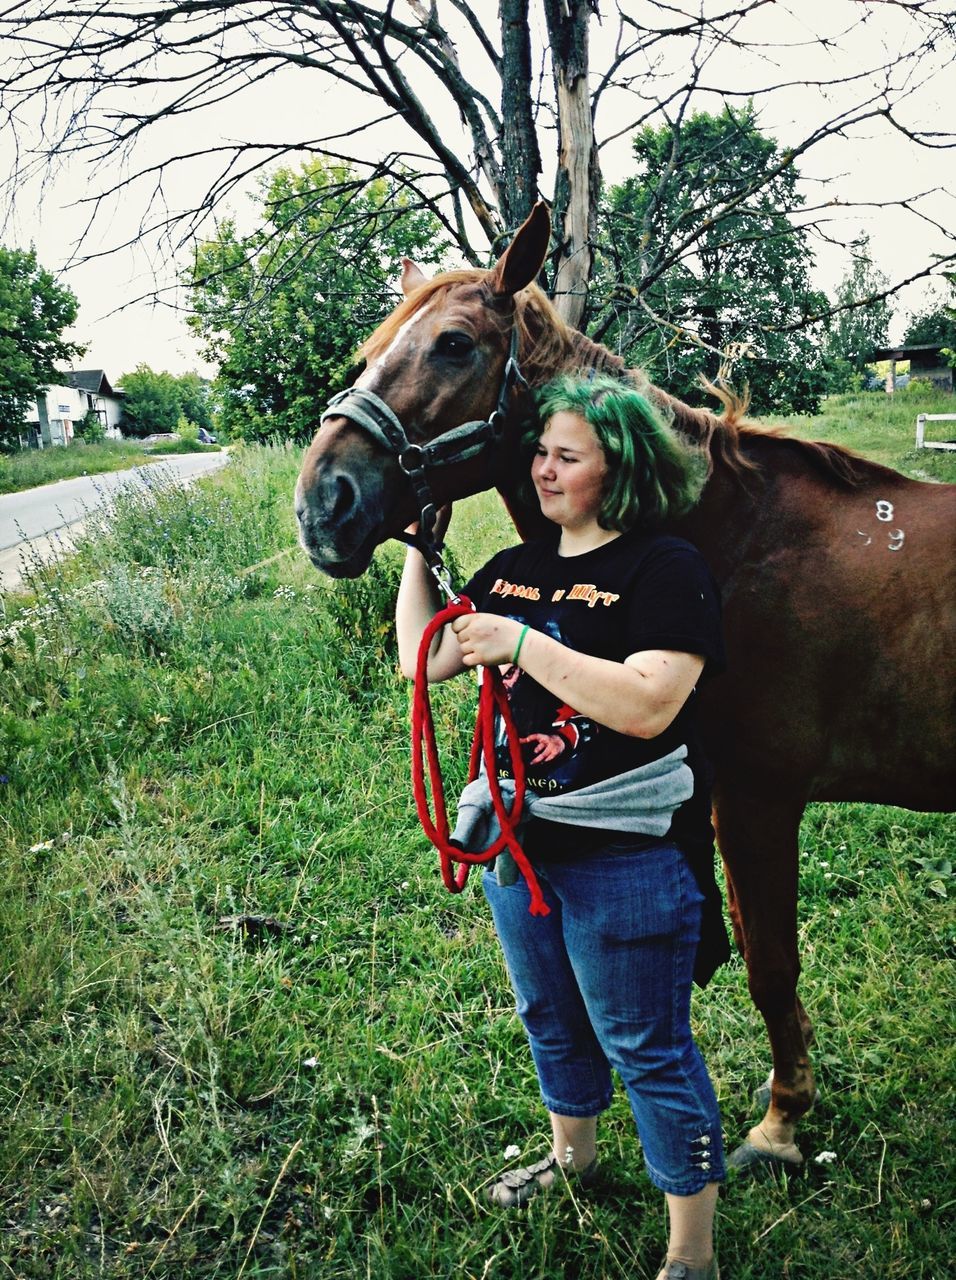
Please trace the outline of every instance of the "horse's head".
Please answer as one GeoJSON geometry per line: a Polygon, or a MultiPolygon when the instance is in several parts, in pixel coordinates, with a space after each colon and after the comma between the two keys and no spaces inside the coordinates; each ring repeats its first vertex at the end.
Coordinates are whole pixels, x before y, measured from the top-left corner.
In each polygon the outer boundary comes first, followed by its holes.
{"type": "Polygon", "coordinates": [[[546,206],[537,204],[493,269],[451,272],[429,281],[414,264],[406,260],[401,283],[405,300],[361,347],[367,364],[351,391],[331,402],[305,458],[294,498],[301,543],[316,566],[335,577],[355,577],[364,571],[376,546],[420,516],[422,462],[431,500],[440,505],[488,486],[485,447],[473,450],[446,435],[466,422],[481,427],[506,409],[502,392],[514,328],[515,296],[536,278],[547,251],[550,224],[546,206]],[[425,456],[413,447],[436,442],[425,456]]]}

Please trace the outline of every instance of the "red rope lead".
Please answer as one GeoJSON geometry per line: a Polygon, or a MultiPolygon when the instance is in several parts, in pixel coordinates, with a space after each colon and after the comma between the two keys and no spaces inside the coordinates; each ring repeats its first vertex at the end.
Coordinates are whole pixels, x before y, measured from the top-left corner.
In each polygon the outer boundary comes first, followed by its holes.
{"type": "Polygon", "coordinates": [[[426,835],[439,852],[443,883],[452,894],[463,890],[472,864],[489,862],[506,849],[510,851],[530,890],[532,915],[549,915],[537,878],[514,833],[522,812],[526,788],[525,775],[518,734],[498,667],[483,667],[477,717],[470,758],[469,781],[476,779],[483,761],[494,810],[501,829],[499,837],[484,851],[468,851],[451,842],[439,757],[428,689],[427,670],[428,655],[435,633],[456,618],[474,611],[469,599],[462,597],[436,614],[423,633],[418,654],[412,709],[412,778],[416,808],[426,835]],[[495,757],[495,711],[501,715],[506,732],[515,790],[512,806],[507,809],[500,788],[495,757]],[[434,812],[433,819],[427,795],[430,788],[434,812]],[[425,760],[428,764],[428,788],[425,776],[425,760]],[[457,872],[452,865],[453,861],[460,864],[457,872]]]}

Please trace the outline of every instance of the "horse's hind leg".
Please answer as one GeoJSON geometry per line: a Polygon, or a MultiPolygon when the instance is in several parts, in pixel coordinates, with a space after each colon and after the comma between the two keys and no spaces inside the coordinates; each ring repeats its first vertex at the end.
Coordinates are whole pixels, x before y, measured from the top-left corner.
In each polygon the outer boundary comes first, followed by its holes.
{"type": "Polygon", "coordinates": [[[744,1145],[731,1155],[731,1164],[737,1167],[770,1162],[796,1167],[804,1159],[794,1141],[797,1122],[814,1102],[815,1086],[807,1049],[812,1033],[808,1017],[796,994],[800,966],[797,944],[798,833],[804,803],[796,798],[770,800],[724,785],[715,790],[715,824],[727,875],[728,897],[736,941],[746,963],[750,993],[767,1026],[773,1062],[770,1102],[764,1119],[750,1131],[744,1145]]]}

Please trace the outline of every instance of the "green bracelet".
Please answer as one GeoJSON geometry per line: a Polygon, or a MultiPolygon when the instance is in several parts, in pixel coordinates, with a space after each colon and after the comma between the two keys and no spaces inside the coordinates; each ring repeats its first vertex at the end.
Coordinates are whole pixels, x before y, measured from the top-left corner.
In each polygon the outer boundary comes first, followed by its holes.
{"type": "Polygon", "coordinates": [[[530,624],[526,624],[522,627],[512,660],[512,665],[517,666],[520,652],[526,636],[530,628],[530,624]]]}

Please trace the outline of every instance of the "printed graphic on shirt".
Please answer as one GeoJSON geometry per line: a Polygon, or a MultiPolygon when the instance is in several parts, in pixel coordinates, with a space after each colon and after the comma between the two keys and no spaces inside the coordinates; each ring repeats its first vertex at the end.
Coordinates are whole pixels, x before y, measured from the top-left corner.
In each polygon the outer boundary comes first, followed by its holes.
{"type": "Polygon", "coordinates": [[[537,601],[541,598],[539,588],[511,583],[499,577],[490,588],[490,594],[496,594],[506,597],[515,597],[528,600],[537,601]]]}
{"type": "MultiPolygon", "coordinates": [[[[581,784],[582,773],[586,771],[587,747],[601,731],[600,726],[560,700],[536,682],[519,667],[510,664],[500,668],[519,739],[528,782],[538,794],[560,793],[581,784]]],[[[503,725],[499,718],[496,754],[500,776],[511,776],[511,761],[503,725]]],[[[551,619],[541,629],[563,644],[568,643],[557,621],[551,619]]]]}
{"type": "MultiPolygon", "coordinates": [[[[588,607],[593,608],[599,604],[608,607],[621,599],[620,595],[607,591],[599,591],[594,583],[574,584],[564,598],[570,601],[577,600],[583,601],[588,607]]],[[[560,598],[562,593],[555,592],[555,597],[560,598]]]]}
{"type": "MultiPolygon", "coordinates": [[[[564,601],[581,601],[591,608],[601,605],[608,607],[620,600],[620,595],[609,591],[598,590],[594,583],[576,583],[569,589],[559,589],[554,591],[551,597],[553,603],[564,601]]],[[[535,601],[542,599],[540,588],[536,586],[516,584],[499,577],[490,588],[490,594],[535,601]]]]}

